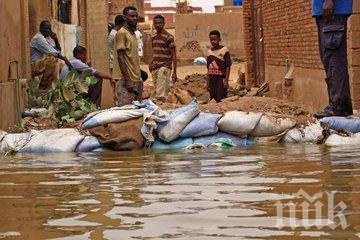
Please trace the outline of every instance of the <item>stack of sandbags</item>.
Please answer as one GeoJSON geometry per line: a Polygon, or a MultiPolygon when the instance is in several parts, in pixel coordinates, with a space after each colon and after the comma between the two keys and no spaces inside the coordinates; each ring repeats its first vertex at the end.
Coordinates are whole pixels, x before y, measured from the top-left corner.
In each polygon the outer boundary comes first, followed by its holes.
{"type": "Polygon", "coordinates": [[[197,105],[196,101],[192,101],[189,105],[179,108],[175,110],[170,113],[167,121],[162,122],[158,123],[157,130],[158,137],[162,140],[166,142],[170,142],[176,139],[180,136],[180,134],[185,128],[200,112],[197,105]]]}
{"type": "Polygon", "coordinates": [[[326,145],[333,146],[356,145],[360,146],[360,118],[356,117],[327,117],[320,120],[322,126],[330,129],[334,131],[340,132],[343,134],[336,133],[332,133],[327,139],[325,143],[326,145]]]}
{"type": "Polygon", "coordinates": [[[316,122],[316,123],[309,124],[308,126],[303,126],[299,128],[294,128],[290,130],[283,136],[282,141],[282,142],[289,143],[321,143],[324,139],[323,129],[320,124],[320,122],[316,122]]]}
{"type": "Polygon", "coordinates": [[[297,123],[293,120],[288,118],[277,118],[260,113],[250,113],[238,111],[233,111],[226,113],[224,117],[220,120],[218,124],[220,131],[239,136],[268,137],[278,135],[294,127],[297,123]]]}

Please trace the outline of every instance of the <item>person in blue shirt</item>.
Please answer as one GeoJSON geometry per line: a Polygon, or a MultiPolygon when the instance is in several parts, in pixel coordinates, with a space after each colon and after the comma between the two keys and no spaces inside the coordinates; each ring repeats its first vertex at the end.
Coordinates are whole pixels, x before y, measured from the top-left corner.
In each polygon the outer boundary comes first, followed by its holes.
{"type": "Polygon", "coordinates": [[[350,91],[349,80],[347,56],[347,23],[348,19],[352,13],[353,4],[353,0],[312,0],[312,14],[316,19],[318,30],[318,34],[320,55],[326,74],[326,81],[329,99],[329,105],[323,110],[319,111],[314,114],[315,117],[320,118],[331,116],[345,116],[352,115],[353,111],[350,91]]]}
{"type": "MultiPolygon", "coordinates": [[[[88,98],[92,101],[98,106],[100,107],[101,105],[102,85],[103,79],[108,79],[113,89],[113,93],[114,95],[115,81],[111,75],[107,73],[103,72],[91,67],[87,62],[87,49],[81,46],[76,46],[73,51],[73,58],[69,60],[73,70],[80,76],[82,72],[87,71],[91,71],[93,75],[98,78],[98,82],[94,85],[90,86],[87,95],[88,98]]],[[[61,71],[60,78],[62,80],[69,74],[70,70],[68,66],[64,66],[61,71]]]]}

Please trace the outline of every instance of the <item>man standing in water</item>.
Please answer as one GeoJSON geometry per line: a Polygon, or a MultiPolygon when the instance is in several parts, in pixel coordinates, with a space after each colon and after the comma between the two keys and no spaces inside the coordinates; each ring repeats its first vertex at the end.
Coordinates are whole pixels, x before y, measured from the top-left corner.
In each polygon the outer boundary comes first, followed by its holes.
{"type": "Polygon", "coordinates": [[[117,84],[117,105],[120,106],[131,104],[135,100],[141,100],[143,84],[141,79],[140,62],[137,40],[135,33],[138,21],[138,13],[136,8],[132,6],[128,6],[123,11],[123,15],[126,21],[125,26],[118,31],[115,38],[115,54],[114,59],[117,59],[117,64],[114,64],[113,75],[114,78],[119,80],[117,84]]]}
{"type": "Polygon", "coordinates": [[[318,30],[318,34],[320,53],[321,59],[326,72],[326,81],[329,98],[329,104],[325,109],[315,113],[314,116],[320,118],[331,116],[347,116],[352,114],[353,112],[349,83],[348,65],[347,58],[347,20],[352,13],[353,1],[351,0],[312,0],[312,14],[316,19],[318,30]]]}

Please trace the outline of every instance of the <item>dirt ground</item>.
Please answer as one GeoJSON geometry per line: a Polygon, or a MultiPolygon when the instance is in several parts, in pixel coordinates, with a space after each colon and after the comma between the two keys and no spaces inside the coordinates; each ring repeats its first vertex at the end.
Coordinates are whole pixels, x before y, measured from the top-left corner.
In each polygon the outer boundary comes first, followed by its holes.
{"type": "MultiPolygon", "coordinates": [[[[148,96],[163,109],[173,109],[184,104],[184,102],[176,101],[178,96],[177,89],[186,90],[180,93],[181,96],[185,91],[193,98],[196,98],[199,104],[199,108],[204,112],[218,113],[222,113],[235,110],[249,112],[260,112],[277,117],[288,117],[294,119],[299,125],[314,121],[314,119],[306,108],[290,102],[266,97],[256,97],[250,96],[240,97],[230,93],[228,98],[219,103],[213,100],[209,102],[209,95],[206,86],[206,66],[181,66],[178,70],[178,81],[171,89],[172,93],[168,99],[159,101],[152,96],[150,92],[153,92],[152,79],[147,80],[148,96]]],[[[239,76],[238,74],[239,68],[243,67],[242,64],[235,64],[232,69],[230,79],[230,86],[234,87],[237,83],[239,76]]],[[[182,97],[188,101],[190,98],[182,97]]]]}

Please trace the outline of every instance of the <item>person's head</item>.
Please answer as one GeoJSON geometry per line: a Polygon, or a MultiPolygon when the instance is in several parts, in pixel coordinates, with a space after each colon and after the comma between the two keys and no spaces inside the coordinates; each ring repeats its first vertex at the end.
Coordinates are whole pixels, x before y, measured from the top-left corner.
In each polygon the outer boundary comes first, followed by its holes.
{"type": "Polygon", "coordinates": [[[125,23],[125,19],[124,19],[123,15],[117,15],[115,18],[115,27],[119,27],[119,28],[123,27],[125,23]]]}
{"type": "Polygon", "coordinates": [[[78,59],[85,63],[86,63],[87,57],[87,49],[84,47],[80,46],[76,46],[73,50],[73,56],[78,59]]]}
{"type": "Polygon", "coordinates": [[[39,29],[41,34],[45,37],[49,37],[52,31],[50,22],[46,20],[44,22],[43,20],[40,24],[40,25],[39,29]]]}
{"type": "Polygon", "coordinates": [[[129,7],[125,7],[123,11],[123,15],[128,26],[135,29],[138,22],[138,13],[137,9],[133,6],[127,6],[129,7]]]}
{"type": "Polygon", "coordinates": [[[221,36],[219,31],[218,30],[214,30],[209,33],[210,42],[213,47],[219,46],[221,40],[221,36]]]}
{"type": "Polygon", "coordinates": [[[156,15],[153,20],[153,24],[155,29],[159,32],[163,30],[164,28],[165,22],[165,18],[161,15],[156,15]]]}

